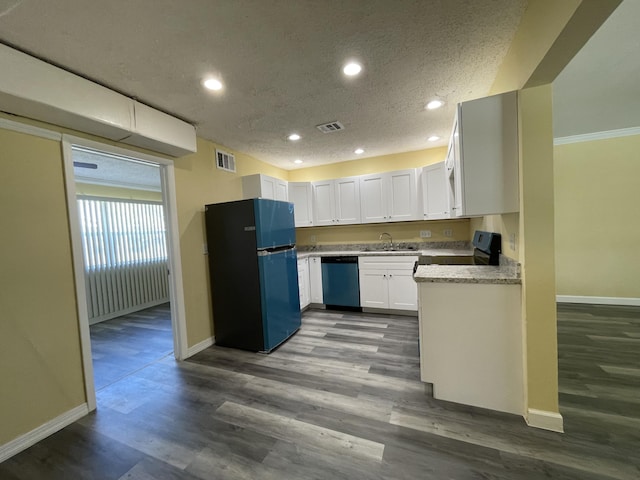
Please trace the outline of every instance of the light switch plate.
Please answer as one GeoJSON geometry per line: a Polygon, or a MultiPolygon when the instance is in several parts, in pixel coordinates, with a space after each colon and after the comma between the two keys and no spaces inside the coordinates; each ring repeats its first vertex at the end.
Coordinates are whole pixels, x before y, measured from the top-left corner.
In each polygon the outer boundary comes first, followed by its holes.
{"type": "Polygon", "coordinates": [[[511,250],[514,250],[515,252],[516,246],[516,235],[515,233],[511,233],[509,236],[510,246],[511,250]]]}
{"type": "Polygon", "coordinates": [[[430,230],[421,230],[420,233],[420,238],[431,238],[432,235],[430,230]]]}

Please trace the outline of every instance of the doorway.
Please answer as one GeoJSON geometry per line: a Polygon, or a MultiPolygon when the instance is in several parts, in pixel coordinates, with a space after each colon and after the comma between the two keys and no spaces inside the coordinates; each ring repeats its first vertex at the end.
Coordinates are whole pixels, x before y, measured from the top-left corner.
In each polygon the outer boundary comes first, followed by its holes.
{"type": "Polygon", "coordinates": [[[173,170],[172,162],[164,159],[65,135],[63,142],[67,196],[74,263],[87,401],[90,411],[96,407],[96,391],[173,352],[176,359],[184,359],[187,355],[173,170]]]}

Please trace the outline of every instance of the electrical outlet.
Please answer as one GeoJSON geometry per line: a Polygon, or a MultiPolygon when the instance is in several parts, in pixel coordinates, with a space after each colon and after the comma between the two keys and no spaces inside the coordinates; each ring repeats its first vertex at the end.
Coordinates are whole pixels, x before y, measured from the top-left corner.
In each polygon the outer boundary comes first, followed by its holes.
{"type": "Polygon", "coordinates": [[[443,235],[446,237],[452,237],[452,229],[444,229],[443,231],[443,235]]]}
{"type": "Polygon", "coordinates": [[[203,247],[202,249],[203,251],[203,255],[208,255],[208,247],[207,243],[203,243],[203,247]]]}
{"type": "Polygon", "coordinates": [[[316,235],[311,235],[310,237],[310,241],[311,243],[315,243],[317,242],[317,238],[316,235]]]}
{"type": "Polygon", "coordinates": [[[421,230],[420,233],[420,237],[423,238],[431,238],[432,235],[430,230],[421,230]]]}
{"type": "Polygon", "coordinates": [[[510,247],[514,252],[516,249],[516,235],[515,233],[511,233],[509,236],[510,247]]]}

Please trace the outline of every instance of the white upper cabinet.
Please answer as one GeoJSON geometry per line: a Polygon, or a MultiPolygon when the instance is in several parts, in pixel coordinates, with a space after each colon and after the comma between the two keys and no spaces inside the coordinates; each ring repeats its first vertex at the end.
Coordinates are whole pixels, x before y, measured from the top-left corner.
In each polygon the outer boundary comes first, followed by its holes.
{"type": "Polygon", "coordinates": [[[359,177],[348,177],[340,179],[321,181],[312,183],[313,193],[313,200],[314,222],[314,226],[360,223],[360,192],[359,177]]]}
{"type": "Polygon", "coordinates": [[[457,109],[457,115],[450,146],[453,152],[453,169],[448,171],[450,189],[454,195],[453,216],[476,216],[519,212],[518,146],[518,125],[517,92],[508,92],[502,94],[461,103],[457,109]]]}
{"type": "Polygon", "coordinates": [[[418,219],[417,186],[415,169],[409,169],[407,170],[397,171],[388,173],[389,185],[388,196],[389,200],[389,221],[406,221],[418,219]]]}
{"type": "Polygon", "coordinates": [[[423,220],[443,219],[451,217],[450,216],[447,180],[445,161],[423,167],[421,173],[421,193],[423,209],[423,220]]]}
{"type": "Polygon", "coordinates": [[[335,224],[335,200],[333,180],[312,182],[313,198],[313,217],[315,226],[335,224]]]}
{"type": "Polygon", "coordinates": [[[312,187],[311,182],[289,182],[288,187],[288,197],[290,202],[294,204],[295,227],[300,227],[313,226],[312,187]]]}
{"type": "Polygon", "coordinates": [[[284,201],[288,201],[288,182],[276,178],[261,174],[254,174],[256,175],[242,176],[243,192],[243,199],[254,198],[263,198],[284,201]]]}
{"type": "Polygon", "coordinates": [[[403,170],[385,173],[360,176],[362,223],[387,222],[417,220],[418,215],[416,173],[414,169],[403,170]]]}
{"type": "Polygon", "coordinates": [[[364,223],[387,222],[387,204],[386,183],[383,174],[362,175],[360,180],[361,200],[362,222],[364,223]]]}

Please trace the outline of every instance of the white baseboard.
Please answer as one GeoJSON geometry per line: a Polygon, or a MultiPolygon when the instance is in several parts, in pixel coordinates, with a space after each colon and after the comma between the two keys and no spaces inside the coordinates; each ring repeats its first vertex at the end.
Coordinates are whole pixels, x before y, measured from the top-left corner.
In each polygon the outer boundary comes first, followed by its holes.
{"type": "Polygon", "coordinates": [[[529,426],[561,433],[563,433],[563,418],[560,413],[545,411],[534,409],[528,409],[527,414],[526,421],[529,426]]]}
{"type": "Polygon", "coordinates": [[[640,306],[640,298],[626,297],[608,297],[586,296],[557,295],[555,300],[559,303],[568,303],[591,304],[613,305],[628,306],[640,306]]]}
{"type": "Polygon", "coordinates": [[[215,344],[215,337],[210,337],[192,346],[187,349],[187,354],[185,359],[190,357],[215,344]]]}
{"type": "Polygon", "coordinates": [[[0,463],[28,448],[72,423],[89,413],[88,405],[86,403],[72,409],[36,428],[20,436],[4,445],[0,446],[0,463]]]}

